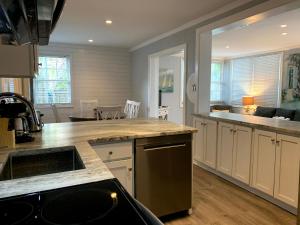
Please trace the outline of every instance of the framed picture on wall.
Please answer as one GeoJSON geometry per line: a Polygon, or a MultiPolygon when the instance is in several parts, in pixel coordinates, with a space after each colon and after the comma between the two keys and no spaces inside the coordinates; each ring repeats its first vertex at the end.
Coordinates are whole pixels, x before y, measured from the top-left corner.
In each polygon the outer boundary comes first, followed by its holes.
{"type": "Polygon", "coordinates": [[[170,69],[160,69],[159,72],[159,91],[160,89],[162,93],[173,93],[174,91],[174,70],[170,69]]]}
{"type": "Polygon", "coordinates": [[[282,101],[281,101],[283,106],[289,108],[300,108],[300,53],[296,53],[292,54],[287,54],[284,60],[284,66],[282,80],[282,101]]]}

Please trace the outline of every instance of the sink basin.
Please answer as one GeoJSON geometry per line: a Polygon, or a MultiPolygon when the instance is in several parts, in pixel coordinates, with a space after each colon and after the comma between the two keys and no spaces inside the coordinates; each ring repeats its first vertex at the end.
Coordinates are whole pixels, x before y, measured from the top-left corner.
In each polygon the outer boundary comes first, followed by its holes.
{"type": "Polygon", "coordinates": [[[21,152],[11,153],[8,158],[7,162],[6,162],[0,175],[0,180],[8,180],[27,177],[63,172],[84,169],[85,167],[74,145],[69,147],[54,148],[44,149],[32,150],[21,152]]]}

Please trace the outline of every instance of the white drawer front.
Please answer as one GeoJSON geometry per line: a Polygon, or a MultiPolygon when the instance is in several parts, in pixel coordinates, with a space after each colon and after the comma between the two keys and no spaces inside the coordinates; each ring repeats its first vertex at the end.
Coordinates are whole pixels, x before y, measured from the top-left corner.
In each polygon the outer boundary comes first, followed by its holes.
{"type": "Polygon", "coordinates": [[[104,144],[92,146],[93,148],[101,159],[105,162],[109,161],[113,161],[132,157],[132,142],[120,142],[118,143],[114,143],[104,144]]]}

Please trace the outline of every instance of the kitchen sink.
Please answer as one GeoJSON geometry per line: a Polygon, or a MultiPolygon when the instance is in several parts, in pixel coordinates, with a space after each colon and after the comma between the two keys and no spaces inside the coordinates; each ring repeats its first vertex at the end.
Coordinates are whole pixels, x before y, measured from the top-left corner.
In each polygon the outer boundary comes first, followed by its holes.
{"type": "Polygon", "coordinates": [[[41,175],[77,170],[84,169],[85,167],[75,147],[73,146],[66,147],[43,149],[31,150],[20,152],[15,152],[10,154],[0,174],[0,180],[8,180],[41,175]]]}

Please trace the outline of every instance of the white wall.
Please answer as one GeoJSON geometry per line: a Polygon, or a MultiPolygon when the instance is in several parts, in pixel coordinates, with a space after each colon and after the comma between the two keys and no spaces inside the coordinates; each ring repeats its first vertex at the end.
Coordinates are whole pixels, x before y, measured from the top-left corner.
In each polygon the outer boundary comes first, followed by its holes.
{"type": "Polygon", "coordinates": [[[179,124],[183,124],[183,108],[180,107],[180,103],[181,73],[181,58],[176,56],[164,56],[159,58],[159,68],[162,69],[170,69],[174,71],[174,92],[172,93],[162,93],[162,105],[164,106],[168,106],[169,108],[168,120],[179,124]]]}
{"type": "MultiPolygon", "coordinates": [[[[80,111],[80,100],[93,99],[98,99],[99,105],[125,105],[125,101],[131,97],[130,55],[128,49],[81,45],[57,44],[53,45],[45,46],[39,48],[39,53],[42,55],[59,55],[70,56],[71,62],[72,95],[72,106],[65,108],[57,108],[62,121],[69,121],[68,116],[72,114],[80,111]]],[[[51,108],[40,108],[41,112],[45,114],[44,121],[47,122],[55,122],[51,108]]]]}

